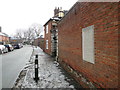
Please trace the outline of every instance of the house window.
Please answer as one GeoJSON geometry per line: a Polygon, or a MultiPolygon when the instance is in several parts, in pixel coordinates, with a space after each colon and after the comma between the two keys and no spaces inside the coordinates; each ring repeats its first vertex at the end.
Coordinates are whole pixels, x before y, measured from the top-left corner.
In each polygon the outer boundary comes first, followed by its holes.
{"type": "Polygon", "coordinates": [[[87,27],[82,29],[82,54],[83,52],[82,56],[83,54],[83,60],[94,64],[95,63],[94,58],[94,25],[87,27]]]}
{"type": "Polygon", "coordinates": [[[46,49],[48,49],[48,40],[46,40],[46,49]]]}
{"type": "Polygon", "coordinates": [[[48,25],[46,25],[46,35],[48,32],[48,25]]]}

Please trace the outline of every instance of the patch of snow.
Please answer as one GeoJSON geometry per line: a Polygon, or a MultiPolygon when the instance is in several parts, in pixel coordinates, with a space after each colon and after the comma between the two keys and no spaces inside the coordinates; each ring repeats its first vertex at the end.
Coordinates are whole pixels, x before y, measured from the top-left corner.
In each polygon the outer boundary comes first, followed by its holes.
{"type": "Polygon", "coordinates": [[[32,62],[27,63],[25,67],[25,68],[27,71],[25,77],[24,75],[24,80],[18,82],[18,85],[17,83],[16,87],[20,86],[22,88],[74,88],[74,85],[71,85],[67,80],[71,81],[70,80],[70,79],[63,74],[61,70],[58,66],[59,66],[59,63],[52,58],[48,55],[42,52],[40,48],[36,47],[38,48],[33,47],[34,49],[33,55],[31,59],[33,60],[29,60],[32,62]],[[38,83],[35,82],[33,78],[34,78],[35,74],[34,76],[35,70],[34,65],[35,55],[38,54],[38,59],[39,67],[38,69],[39,73],[38,75],[39,79],[38,83]]]}

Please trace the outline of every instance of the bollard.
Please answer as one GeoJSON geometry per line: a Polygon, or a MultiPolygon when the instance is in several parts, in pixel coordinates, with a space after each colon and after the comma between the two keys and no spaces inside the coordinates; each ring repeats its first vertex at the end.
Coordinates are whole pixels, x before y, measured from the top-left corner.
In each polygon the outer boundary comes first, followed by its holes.
{"type": "Polygon", "coordinates": [[[38,55],[37,54],[35,58],[38,59],[38,55]]]}
{"type": "Polygon", "coordinates": [[[34,79],[36,82],[37,83],[39,79],[38,74],[38,55],[36,55],[35,62],[35,78],[34,79]]]}

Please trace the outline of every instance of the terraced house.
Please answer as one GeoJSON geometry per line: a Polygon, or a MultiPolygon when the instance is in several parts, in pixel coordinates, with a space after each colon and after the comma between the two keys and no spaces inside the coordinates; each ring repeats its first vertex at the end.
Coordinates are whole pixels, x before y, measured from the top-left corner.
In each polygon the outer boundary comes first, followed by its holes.
{"type": "Polygon", "coordinates": [[[2,32],[1,27],[0,28],[0,44],[4,44],[9,43],[9,36],[5,33],[2,32]]]}
{"type": "Polygon", "coordinates": [[[120,36],[120,33],[118,33],[118,26],[119,26],[118,22],[119,12],[118,13],[119,2],[77,2],[69,11],[66,16],[63,17],[60,21],[58,25],[58,56],[59,60],[58,60],[65,69],[71,73],[71,74],[83,87],[88,88],[118,88],[119,86],[118,81],[119,77],[118,72],[118,36],[120,36]]]}
{"type": "Polygon", "coordinates": [[[45,31],[44,36],[45,36],[44,39],[44,51],[48,54],[49,54],[54,57],[58,56],[58,33],[57,24],[59,21],[67,12],[66,10],[61,10],[63,9],[58,7],[57,9],[57,6],[54,10],[54,16],[47,21],[44,25],[44,33],[45,31]]]}

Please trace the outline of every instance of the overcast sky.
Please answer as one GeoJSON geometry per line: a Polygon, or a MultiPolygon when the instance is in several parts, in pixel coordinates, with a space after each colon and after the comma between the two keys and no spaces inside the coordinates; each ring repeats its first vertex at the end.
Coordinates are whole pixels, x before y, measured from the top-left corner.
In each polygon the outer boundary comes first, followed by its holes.
{"type": "Polygon", "coordinates": [[[16,29],[24,29],[28,28],[31,24],[36,23],[41,24],[41,25],[45,24],[48,19],[52,17],[54,13],[53,11],[55,7],[62,7],[63,10],[68,10],[78,1],[76,0],[0,0],[0,26],[2,27],[2,31],[8,34],[9,35],[13,35],[15,33],[16,29]]]}

